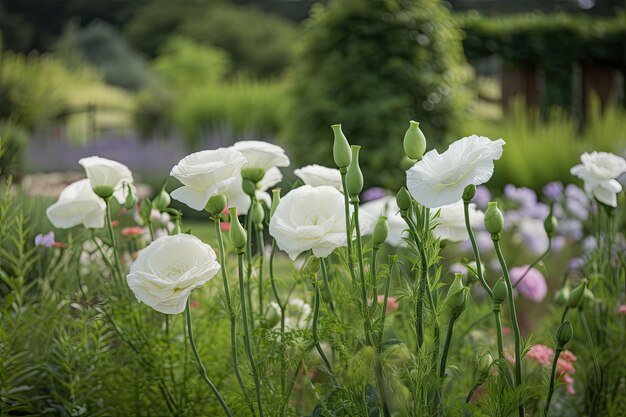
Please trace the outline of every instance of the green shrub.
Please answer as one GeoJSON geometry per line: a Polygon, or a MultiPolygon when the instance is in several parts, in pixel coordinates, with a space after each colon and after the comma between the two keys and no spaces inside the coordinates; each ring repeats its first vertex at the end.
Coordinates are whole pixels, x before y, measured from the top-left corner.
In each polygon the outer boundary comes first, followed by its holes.
{"type": "Polygon", "coordinates": [[[363,169],[380,174],[371,183],[396,188],[398,178],[402,178],[398,166],[402,155],[402,146],[388,146],[391,142],[400,144],[410,119],[418,121],[431,145],[451,139],[467,103],[465,85],[467,71],[462,53],[460,32],[455,28],[449,13],[438,0],[407,1],[403,0],[347,0],[333,2],[325,9],[320,6],[315,9],[292,75],[294,103],[287,138],[293,141],[291,151],[296,153],[297,164],[316,162],[330,164],[329,153],[332,141],[331,123],[342,123],[347,136],[352,143],[367,146],[361,154],[363,169]]]}
{"type": "Polygon", "coordinates": [[[19,175],[21,172],[23,154],[27,143],[27,132],[10,122],[0,122],[0,177],[19,175]]]}

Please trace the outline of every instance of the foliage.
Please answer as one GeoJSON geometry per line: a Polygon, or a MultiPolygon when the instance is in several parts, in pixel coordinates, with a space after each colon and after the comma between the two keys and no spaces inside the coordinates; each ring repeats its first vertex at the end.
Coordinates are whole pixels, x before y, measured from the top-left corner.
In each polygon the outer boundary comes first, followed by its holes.
{"type": "Polygon", "coordinates": [[[27,133],[18,126],[10,122],[0,122],[0,177],[12,175],[19,175],[21,172],[23,154],[27,143],[27,133]]]}
{"type": "Polygon", "coordinates": [[[373,150],[363,162],[365,169],[381,174],[369,179],[369,184],[396,186],[399,173],[398,162],[402,157],[401,148],[386,146],[391,141],[401,140],[406,127],[397,121],[417,120],[430,143],[441,143],[450,139],[457,128],[468,99],[464,87],[467,74],[461,47],[461,34],[455,27],[450,14],[438,0],[408,1],[401,0],[385,1],[348,0],[331,2],[327,8],[315,8],[292,74],[294,102],[287,139],[291,140],[298,164],[316,162],[329,165],[331,138],[329,123],[343,123],[345,132],[359,144],[373,150]]]}

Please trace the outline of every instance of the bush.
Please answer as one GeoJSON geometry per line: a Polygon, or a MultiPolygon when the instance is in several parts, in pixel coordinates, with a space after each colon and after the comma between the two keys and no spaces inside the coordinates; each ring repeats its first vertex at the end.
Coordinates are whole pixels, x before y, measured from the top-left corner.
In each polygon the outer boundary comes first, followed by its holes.
{"type": "Polygon", "coordinates": [[[329,151],[332,141],[329,123],[342,123],[346,134],[353,144],[367,145],[367,152],[362,153],[364,168],[381,174],[371,182],[395,188],[400,169],[382,169],[397,166],[402,156],[402,146],[388,147],[389,140],[400,144],[409,120],[413,119],[421,122],[420,126],[431,144],[450,140],[468,101],[464,84],[467,74],[461,47],[461,35],[453,24],[449,13],[438,0],[407,1],[401,0],[385,1],[349,0],[332,2],[325,11],[321,6],[315,9],[304,38],[304,43],[296,61],[293,93],[295,101],[287,138],[298,142],[291,147],[297,154],[297,163],[302,164],[314,161],[330,164],[329,151]]]}
{"type": "Polygon", "coordinates": [[[23,155],[27,142],[27,134],[24,130],[10,122],[2,122],[0,125],[0,177],[18,175],[21,173],[22,161],[23,155]]]}

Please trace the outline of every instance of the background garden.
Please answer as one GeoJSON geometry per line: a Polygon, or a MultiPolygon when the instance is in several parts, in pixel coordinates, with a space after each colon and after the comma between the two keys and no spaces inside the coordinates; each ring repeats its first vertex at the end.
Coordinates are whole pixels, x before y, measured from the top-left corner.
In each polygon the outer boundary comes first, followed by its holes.
{"type": "MultiPolygon", "coordinates": [[[[175,189],[175,181],[164,182],[171,168],[189,152],[228,146],[239,140],[262,139],[282,146],[292,160],[281,184],[285,190],[298,181],[291,169],[314,163],[333,167],[331,124],[341,123],[352,144],[362,144],[361,165],[371,197],[397,191],[405,182],[402,141],[409,120],[418,120],[429,147],[442,151],[454,140],[474,133],[507,142],[487,189],[480,187],[477,206],[484,209],[490,195],[503,203],[512,240],[504,244],[512,267],[526,265],[543,253],[548,242],[539,236],[549,206],[555,207],[560,226],[551,252],[538,268],[546,278],[547,290],[520,298],[520,324],[525,335],[554,327],[553,297],[563,281],[597,245],[587,199],[570,171],[584,152],[603,151],[626,155],[626,12],[621,1],[339,0],[331,1],[293,0],[105,0],[83,1],[0,0],[0,168],[2,200],[0,214],[0,295],[0,402],[2,415],[166,415],[161,383],[150,386],[155,378],[169,378],[157,364],[163,358],[173,368],[185,362],[183,347],[170,347],[176,336],[184,340],[182,320],[172,323],[172,335],[155,338],[144,351],[123,344],[97,290],[101,277],[91,271],[95,249],[72,245],[89,235],[86,231],[56,231],[56,242],[74,248],[43,248],[34,238],[53,229],[43,212],[67,184],[83,177],[77,160],[95,154],[124,163],[134,172],[139,198],[154,198],[161,188],[175,189]]],[[[230,384],[229,362],[219,354],[228,350],[227,318],[220,303],[205,302],[193,307],[215,320],[197,320],[198,340],[211,336],[212,346],[200,346],[219,383],[230,384]]],[[[204,391],[197,381],[185,385],[186,392],[173,393],[180,415],[200,415],[216,408],[204,391]]],[[[208,220],[174,201],[172,207],[183,210],[186,225],[204,240],[212,243],[216,237],[208,220]]],[[[302,389],[294,414],[311,414],[316,404],[313,391],[302,389]]],[[[556,403],[561,416],[585,408],[586,397],[556,403]]],[[[471,247],[442,247],[448,258],[471,259],[471,247]]],[[[276,268],[286,281],[292,276],[290,261],[279,259],[276,268]]],[[[120,229],[138,223],[131,213],[120,215],[120,229]]],[[[161,317],[145,314],[150,327],[164,329],[161,317]]],[[[624,211],[614,225],[623,237],[624,211]]],[[[623,400],[608,407],[617,416],[623,400]]],[[[452,271],[465,267],[451,263],[444,266],[452,271]]],[[[460,346],[457,355],[475,355],[460,346]]],[[[134,242],[124,241],[132,254],[134,242]]],[[[613,247],[625,248],[623,239],[613,247]]]]}

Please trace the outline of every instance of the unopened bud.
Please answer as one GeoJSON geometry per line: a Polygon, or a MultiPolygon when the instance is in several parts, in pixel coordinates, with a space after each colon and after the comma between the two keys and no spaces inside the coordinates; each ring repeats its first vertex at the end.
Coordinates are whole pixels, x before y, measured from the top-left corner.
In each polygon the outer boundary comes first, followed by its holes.
{"type": "Polygon", "coordinates": [[[562,350],[565,345],[570,342],[573,337],[573,329],[571,323],[568,321],[564,321],[558,328],[556,337],[557,343],[557,348],[562,350]]]}
{"type": "Polygon", "coordinates": [[[262,205],[259,201],[254,201],[250,209],[249,214],[251,218],[252,223],[256,226],[257,230],[262,230],[263,226],[264,216],[265,218],[265,212],[262,205]]]}
{"type": "Polygon", "coordinates": [[[152,204],[150,200],[146,197],[141,203],[139,212],[142,218],[145,220],[149,221],[151,217],[152,208],[152,204]]]}
{"type": "Polygon", "coordinates": [[[256,183],[252,181],[249,179],[244,178],[242,181],[242,188],[245,194],[249,196],[254,197],[256,194],[256,183]]]}
{"type": "Polygon", "coordinates": [[[153,202],[152,203],[154,207],[155,208],[161,212],[166,210],[169,206],[171,202],[171,198],[169,194],[163,187],[159,192],[154,198],[153,202]]]}
{"type": "Polygon", "coordinates": [[[476,193],[476,186],[473,184],[469,184],[471,185],[466,186],[463,192],[462,197],[464,203],[469,203],[474,197],[476,193]]]}
{"type": "Polygon", "coordinates": [[[210,197],[205,207],[206,211],[213,216],[217,216],[226,208],[227,202],[226,196],[222,194],[218,194],[210,197]]]}
{"type": "Polygon", "coordinates": [[[579,307],[582,303],[588,283],[586,277],[577,287],[573,289],[569,297],[568,303],[568,307],[573,309],[579,307]]]}
{"type": "Polygon", "coordinates": [[[352,161],[349,166],[346,175],[346,182],[348,195],[351,197],[351,202],[358,202],[358,197],[361,192],[363,188],[363,176],[359,164],[359,152],[361,147],[357,145],[351,145],[352,153],[352,161]]]}
{"type": "Polygon", "coordinates": [[[236,207],[229,207],[230,219],[230,229],[229,234],[232,245],[237,249],[238,254],[243,253],[243,249],[246,245],[247,241],[247,235],[245,230],[239,221],[237,215],[237,211],[236,207]]]}
{"type": "Polygon", "coordinates": [[[557,224],[558,226],[557,218],[553,215],[552,206],[549,213],[544,222],[544,230],[545,230],[548,237],[550,238],[553,236],[557,229],[557,224]]]}
{"type": "Polygon", "coordinates": [[[412,199],[411,195],[405,186],[401,187],[396,196],[396,202],[400,210],[406,212],[411,207],[412,199]]]}
{"type": "Polygon", "coordinates": [[[378,249],[386,240],[388,236],[389,230],[387,222],[387,217],[383,216],[380,216],[374,228],[372,238],[372,244],[373,248],[378,249]]]}
{"type": "Polygon", "coordinates": [[[506,283],[502,277],[493,285],[492,296],[494,305],[499,305],[503,303],[508,297],[508,288],[506,283]]]}
{"type": "Polygon", "coordinates": [[[333,130],[334,135],[333,154],[334,161],[337,167],[344,172],[350,166],[352,157],[351,150],[350,146],[347,139],[341,129],[341,124],[337,124],[330,126],[333,130]]]}
{"type": "Polygon", "coordinates": [[[281,192],[280,188],[274,188],[272,191],[272,200],[270,212],[270,216],[271,218],[274,214],[277,208],[281,198],[280,193],[281,192]]]}
{"type": "Polygon", "coordinates": [[[556,291],[554,298],[556,304],[561,305],[567,305],[569,301],[570,293],[571,295],[571,289],[570,287],[567,283],[565,286],[560,289],[556,291]]]}
{"type": "Polygon", "coordinates": [[[407,157],[413,160],[420,160],[425,152],[426,146],[426,139],[423,133],[419,128],[419,123],[415,121],[410,121],[409,127],[404,136],[403,145],[405,153],[407,157]]]}
{"type": "Polygon", "coordinates": [[[490,370],[493,364],[494,360],[490,352],[485,352],[483,353],[479,353],[477,357],[477,373],[476,377],[477,383],[482,384],[486,380],[489,375],[490,370]]]}
{"type": "Polygon", "coordinates": [[[254,168],[243,168],[241,171],[242,178],[245,180],[246,179],[251,181],[256,184],[257,183],[261,180],[262,180],[265,174],[265,170],[262,168],[258,168],[252,167],[254,168]]]}
{"type": "Polygon", "coordinates": [[[489,202],[487,210],[485,212],[484,223],[486,230],[492,234],[492,239],[495,235],[499,235],[503,229],[504,223],[504,218],[502,213],[497,206],[497,202],[489,202]]]}
{"type": "Polygon", "coordinates": [[[126,190],[126,197],[125,201],[124,206],[127,210],[130,210],[134,208],[136,203],[136,196],[132,188],[129,184],[125,184],[124,186],[126,190]]]}

